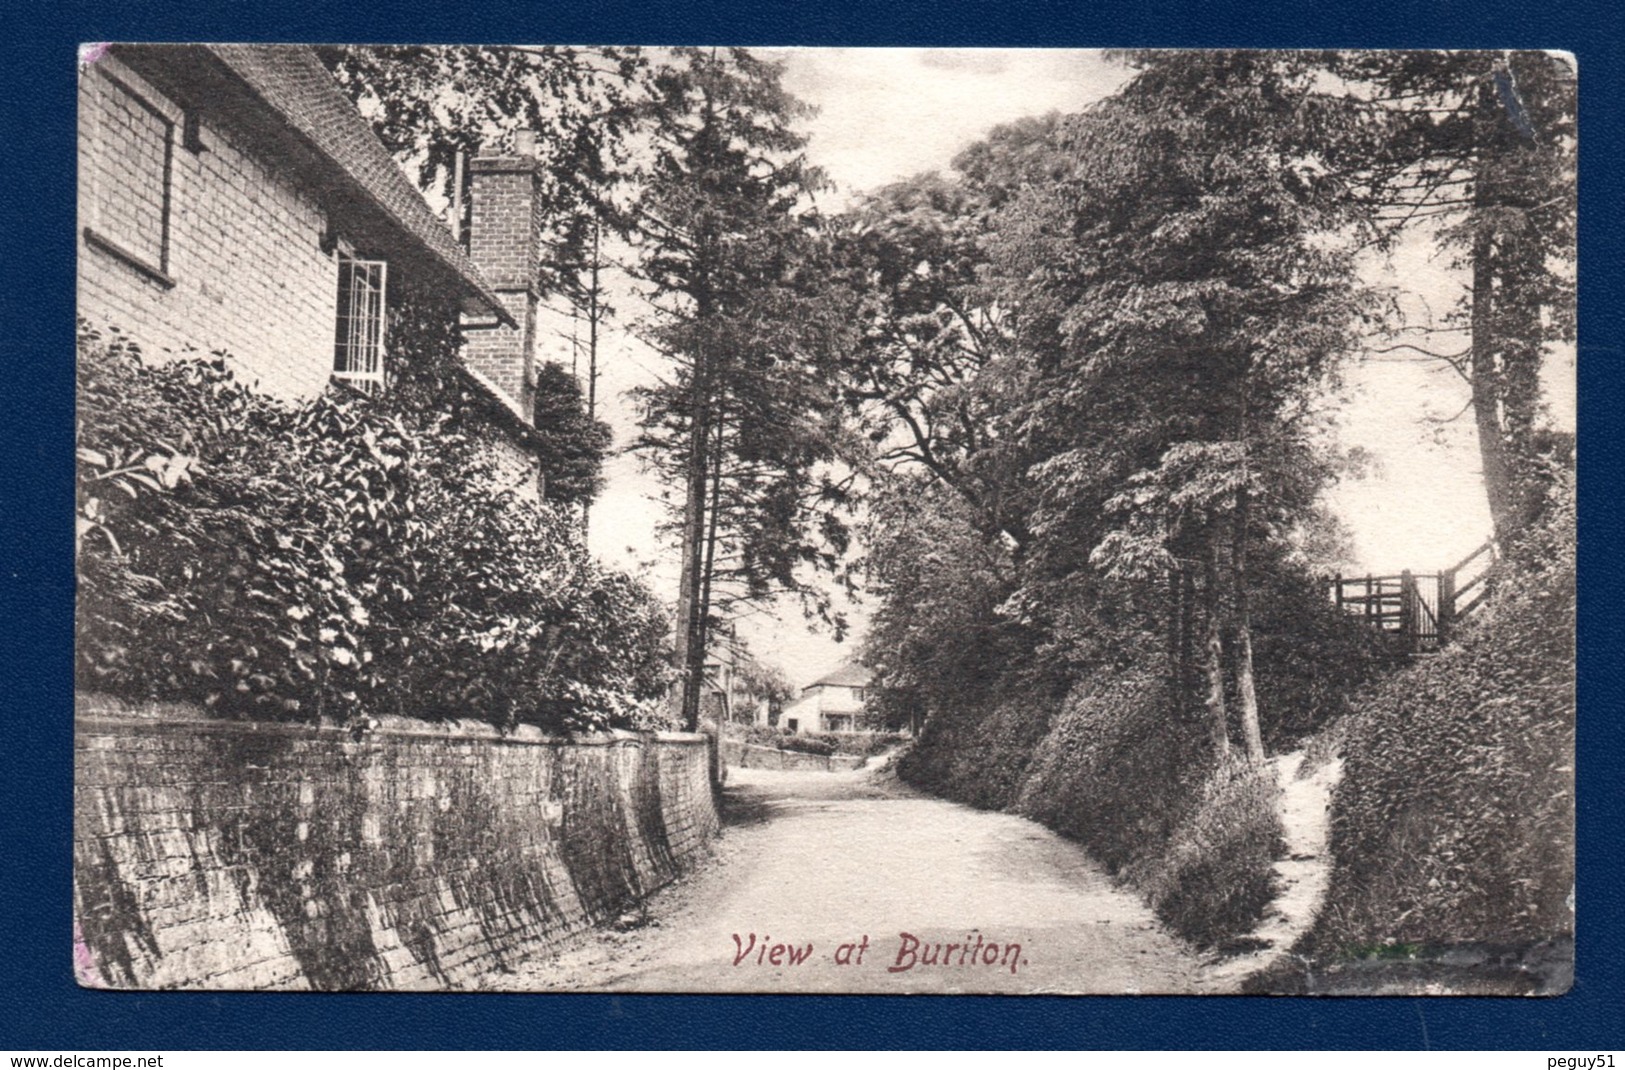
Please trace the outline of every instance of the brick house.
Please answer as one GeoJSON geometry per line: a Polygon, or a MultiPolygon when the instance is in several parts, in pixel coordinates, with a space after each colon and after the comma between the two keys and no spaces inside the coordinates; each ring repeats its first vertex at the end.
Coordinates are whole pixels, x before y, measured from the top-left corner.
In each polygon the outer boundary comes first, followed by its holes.
{"type": "Polygon", "coordinates": [[[117,326],[149,353],[225,350],[237,377],[285,400],[308,399],[336,379],[366,390],[387,390],[385,355],[391,321],[406,294],[428,295],[464,326],[463,370],[489,421],[500,468],[526,496],[539,497],[542,477],[533,454],[532,387],[541,231],[536,162],[521,136],[516,155],[481,157],[472,163],[472,223],[468,251],[439,219],[309,48],[277,45],[116,45],[88,50],[80,65],[78,313],[95,327],[117,326]]]}

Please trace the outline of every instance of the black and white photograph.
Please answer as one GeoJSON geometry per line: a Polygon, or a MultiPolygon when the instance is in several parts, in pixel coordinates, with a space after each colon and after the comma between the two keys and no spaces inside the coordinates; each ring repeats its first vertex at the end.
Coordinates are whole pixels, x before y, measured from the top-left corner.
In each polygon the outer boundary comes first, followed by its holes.
{"type": "Polygon", "coordinates": [[[1576,543],[1577,64],[1559,51],[88,43],[78,49],[73,708],[72,972],[81,988],[114,990],[1109,995],[1561,996],[1575,977],[1576,543]]]}

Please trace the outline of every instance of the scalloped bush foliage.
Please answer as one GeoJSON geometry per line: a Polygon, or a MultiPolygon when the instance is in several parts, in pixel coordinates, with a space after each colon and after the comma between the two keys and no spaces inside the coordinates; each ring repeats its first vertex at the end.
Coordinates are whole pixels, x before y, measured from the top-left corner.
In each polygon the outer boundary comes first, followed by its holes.
{"type": "Polygon", "coordinates": [[[1030,769],[1012,808],[1084,844],[1112,873],[1119,873],[1143,860],[1149,852],[1161,852],[1190,813],[1212,754],[1203,727],[1190,715],[1173,710],[1166,679],[1153,671],[1098,671],[1069,695],[1033,754],[1030,769]]]}
{"type": "Polygon", "coordinates": [[[1188,818],[1176,829],[1166,846],[1125,874],[1145,894],[1155,912],[1184,937],[1208,947],[1250,929],[1260,919],[1274,892],[1273,863],[1283,849],[1283,832],[1276,806],[1279,789],[1271,775],[1238,760],[1218,768],[1202,784],[1188,818]]]}
{"type": "Polygon", "coordinates": [[[1333,800],[1332,848],[1335,867],[1329,899],[1307,946],[1332,957],[1392,940],[1402,943],[1488,942],[1508,945],[1573,933],[1575,704],[1576,538],[1573,478],[1570,472],[1553,482],[1543,517],[1493,572],[1493,598],[1456,644],[1384,682],[1361,703],[1347,730],[1345,774],[1333,800]]]}
{"type": "Polygon", "coordinates": [[[431,409],[405,409],[392,399],[333,392],[298,407],[275,402],[235,382],[222,355],[145,363],[137,345],[114,331],[104,336],[81,326],[78,348],[78,686],[130,697],[196,701],[228,716],[315,718],[384,713],[434,717],[480,716],[499,724],[532,723],[553,731],[641,723],[664,690],[664,617],[654,596],[634,580],[594,564],[569,519],[503,490],[476,427],[431,409]]]}

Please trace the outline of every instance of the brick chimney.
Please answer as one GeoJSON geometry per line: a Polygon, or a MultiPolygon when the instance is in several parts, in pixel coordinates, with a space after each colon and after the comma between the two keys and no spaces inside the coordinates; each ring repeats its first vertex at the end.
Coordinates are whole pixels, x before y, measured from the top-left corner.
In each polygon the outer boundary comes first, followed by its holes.
{"type": "Polygon", "coordinates": [[[538,187],[540,178],[534,131],[518,131],[512,153],[501,154],[494,147],[471,160],[470,168],[471,187],[469,252],[519,328],[497,325],[467,331],[464,360],[517,404],[529,421],[533,402],[531,389],[538,304],[537,270],[541,253],[542,209],[538,187]]]}

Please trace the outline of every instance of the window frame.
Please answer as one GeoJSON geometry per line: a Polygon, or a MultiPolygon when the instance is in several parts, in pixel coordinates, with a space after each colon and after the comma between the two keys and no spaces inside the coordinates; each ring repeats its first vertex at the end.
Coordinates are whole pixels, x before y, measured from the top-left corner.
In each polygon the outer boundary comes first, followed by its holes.
{"type": "Polygon", "coordinates": [[[336,297],[333,346],[330,375],[333,381],[366,393],[380,393],[385,389],[386,339],[388,328],[388,261],[364,257],[341,247],[335,254],[335,275],[336,297]],[[358,266],[377,270],[376,288],[369,291],[358,291],[355,272],[358,266]],[[355,310],[359,292],[368,307],[365,318],[357,317],[355,310]],[[360,363],[371,366],[358,370],[354,367],[360,352],[360,363]],[[357,322],[366,323],[358,335],[357,322]],[[346,267],[350,270],[348,287],[346,283],[346,267]]]}
{"type": "Polygon", "coordinates": [[[113,93],[123,93],[136,105],[162,123],[163,159],[157,260],[144,251],[132,248],[128,242],[111,233],[104,219],[104,206],[108,196],[105,156],[110,150],[105,128],[106,116],[100,109],[96,113],[93,139],[94,169],[92,177],[92,221],[82,229],[88,245],[114,257],[167,288],[176,285],[170,273],[175,173],[175,130],[186,114],[171,104],[168,111],[156,101],[164,99],[121,72],[115,73],[104,66],[95,67],[94,76],[104,78],[113,93]]]}

